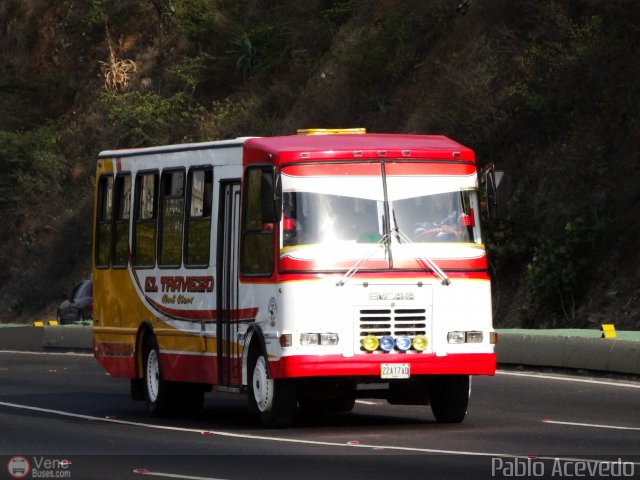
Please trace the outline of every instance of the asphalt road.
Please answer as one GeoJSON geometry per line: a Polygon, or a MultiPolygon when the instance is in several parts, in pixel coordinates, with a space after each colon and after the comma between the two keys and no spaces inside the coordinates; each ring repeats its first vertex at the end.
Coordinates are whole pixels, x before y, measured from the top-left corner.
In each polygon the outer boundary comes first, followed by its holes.
{"type": "Polygon", "coordinates": [[[460,425],[436,424],[428,407],[392,406],[382,400],[357,402],[354,412],[316,417],[299,415],[293,428],[265,430],[246,411],[244,397],[220,393],[208,394],[203,413],[193,418],[154,419],[147,417],[144,404],[130,400],[127,380],[108,377],[90,355],[0,352],[0,478],[19,478],[22,474],[20,469],[27,462],[31,471],[24,478],[123,479],[162,478],[195,479],[336,479],[579,478],[640,478],[640,381],[529,372],[519,370],[501,371],[494,377],[475,377],[468,416],[460,425]]]}

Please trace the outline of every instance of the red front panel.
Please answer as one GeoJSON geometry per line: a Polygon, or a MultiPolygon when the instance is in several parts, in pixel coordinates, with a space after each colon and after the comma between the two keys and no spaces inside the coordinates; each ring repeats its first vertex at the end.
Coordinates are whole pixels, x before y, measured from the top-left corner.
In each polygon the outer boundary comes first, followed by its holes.
{"type": "Polygon", "coordinates": [[[314,356],[296,356],[284,357],[277,361],[269,362],[270,372],[273,378],[285,378],[335,376],[370,376],[380,378],[381,364],[386,363],[410,363],[410,375],[435,374],[451,374],[494,375],[496,367],[496,358],[495,353],[484,353],[480,354],[451,354],[441,357],[430,354],[404,355],[357,355],[353,357],[344,357],[340,355],[314,356]]]}

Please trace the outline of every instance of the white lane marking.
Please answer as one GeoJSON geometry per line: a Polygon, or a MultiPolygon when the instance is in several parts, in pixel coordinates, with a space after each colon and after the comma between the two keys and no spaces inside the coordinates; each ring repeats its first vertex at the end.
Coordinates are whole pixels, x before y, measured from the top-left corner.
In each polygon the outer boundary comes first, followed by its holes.
{"type": "Polygon", "coordinates": [[[558,421],[546,419],[541,421],[544,423],[549,424],[563,425],[584,427],[599,428],[620,430],[625,430],[640,431],[640,427],[631,427],[608,425],[596,424],[582,423],[574,422],[558,421]]]}
{"type": "Polygon", "coordinates": [[[93,353],[73,352],[42,352],[24,351],[4,350],[0,350],[0,353],[18,354],[25,355],[23,354],[32,355],[47,355],[68,356],[82,356],[93,357],[93,353]]]}
{"type": "Polygon", "coordinates": [[[370,401],[360,400],[356,400],[355,402],[360,404],[367,405],[377,405],[380,403],[370,401]]]}
{"type": "MultiPolygon", "coordinates": [[[[464,450],[451,450],[381,445],[346,443],[319,441],[236,433],[159,425],[86,415],[63,411],[5,402],[0,402],[0,406],[33,411],[93,421],[97,421],[144,428],[191,433],[214,436],[288,443],[349,448],[362,448],[373,449],[377,451],[382,450],[437,454],[444,454],[481,457],[522,458],[528,458],[530,456],[505,453],[468,451],[464,450]]],[[[595,463],[609,462],[607,460],[587,459],[568,457],[536,456],[537,459],[545,460],[576,461],[595,463]]]]}
{"type": "Polygon", "coordinates": [[[98,421],[138,427],[179,432],[203,434],[217,436],[258,440],[314,445],[359,448],[379,448],[391,450],[427,453],[450,454],[473,456],[502,457],[521,457],[518,455],[501,453],[479,452],[408,447],[343,443],[311,440],[295,439],[288,438],[236,433],[169,426],[130,421],[111,418],[105,418],[31,406],[4,402],[0,402],[0,406],[27,410],[69,417],[78,418],[90,421],[98,421]]]}
{"type": "Polygon", "coordinates": [[[191,476],[176,474],[157,472],[148,471],[144,469],[138,469],[133,471],[133,473],[140,474],[147,476],[151,476],[167,478],[171,478],[187,480],[223,480],[216,477],[209,477],[191,476]]]}
{"type": "Polygon", "coordinates": [[[495,374],[511,376],[517,376],[542,379],[571,382],[593,384],[627,388],[631,388],[640,389],[640,384],[626,383],[611,381],[586,379],[570,377],[549,375],[544,374],[513,372],[498,370],[495,374]]]}

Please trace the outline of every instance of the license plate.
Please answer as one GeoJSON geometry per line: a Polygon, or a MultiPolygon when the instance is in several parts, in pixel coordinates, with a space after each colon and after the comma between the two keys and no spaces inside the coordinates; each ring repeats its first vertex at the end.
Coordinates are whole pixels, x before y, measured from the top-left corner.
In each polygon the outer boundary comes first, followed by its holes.
{"type": "Polygon", "coordinates": [[[381,366],[381,379],[405,379],[410,377],[410,365],[407,363],[382,363],[381,366]]]}

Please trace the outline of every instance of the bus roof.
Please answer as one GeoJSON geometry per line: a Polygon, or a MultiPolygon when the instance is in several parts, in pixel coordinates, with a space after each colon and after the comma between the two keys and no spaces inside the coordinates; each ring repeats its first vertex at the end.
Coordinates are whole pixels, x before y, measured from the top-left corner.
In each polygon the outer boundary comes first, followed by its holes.
{"type": "Polygon", "coordinates": [[[106,150],[99,153],[98,158],[122,158],[126,157],[146,155],[154,153],[170,153],[209,149],[236,147],[240,147],[249,137],[239,137],[235,139],[215,141],[157,146],[142,148],[119,149],[113,150],[106,150]]]}
{"type": "Polygon", "coordinates": [[[439,135],[386,134],[365,133],[342,134],[300,135],[265,137],[239,137],[235,139],[227,140],[179,144],[138,148],[107,150],[100,152],[97,158],[120,158],[162,153],[170,153],[244,146],[244,159],[246,163],[266,162],[279,164],[304,160],[329,160],[389,158],[424,159],[475,162],[475,156],[472,150],[445,136],[439,135]]]}
{"type": "Polygon", "coordinates": [[[244,161],[250,163],[269,161],[281,164],[292,161],[309,160],[323,160],[327,161],[346,158],[359,159],[385,158],[434,159],[475,162],[474,151],[442,135],[378,134],[360,134],[297,135],[274,137],[260,137],[248,139],[244,145],[244,161]]]}

